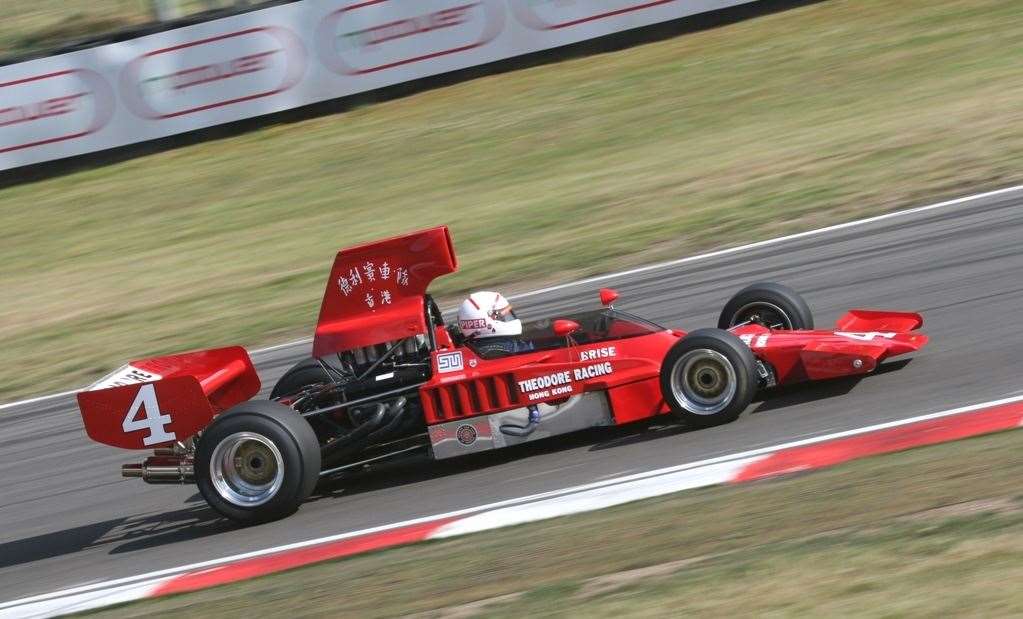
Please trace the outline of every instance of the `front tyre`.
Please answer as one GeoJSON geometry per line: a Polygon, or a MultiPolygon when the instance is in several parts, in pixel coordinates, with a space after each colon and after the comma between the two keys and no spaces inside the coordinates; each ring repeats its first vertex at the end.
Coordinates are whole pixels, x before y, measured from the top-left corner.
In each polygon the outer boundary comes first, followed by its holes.
{"type": "Polygon", "coordinates": [[[773,282],[763,282],[750,285],[736,293],[725,305],[719,317],[718,328],[725,329],[746,324],[758,324],[773,330],[809,330],[815,328],[812,313],[806,301],[794,290],[784,285],[773,282]]]}
{"type": "Polygon", "coordinates": [[[734,421],[752,400],[757,388],[756,363],[753,353],[736,335],[720,329],[700,329],[682,338],[670,349],[662,363],[660,381],[662,395],[674,415],[685,424],[696,427],[709,427],[734,421]]]}
{"type": "Polygon", "coordinates": [[[309,423],[291,409],[278,403],[265,401],[249,401],[233,408],[218,417],[201,435],[196,449],[195,474],[199,491],[213,509],[239,524],[250,525],[281,519],[295,512],[313,490],[318,480],[321,466],[319,441],[309,423]]]}

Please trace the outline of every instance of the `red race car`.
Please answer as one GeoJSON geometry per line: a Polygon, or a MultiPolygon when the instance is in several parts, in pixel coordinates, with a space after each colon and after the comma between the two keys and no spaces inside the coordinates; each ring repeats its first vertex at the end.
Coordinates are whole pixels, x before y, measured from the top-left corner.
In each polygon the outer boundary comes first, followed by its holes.
{"type": "MultiPolygon", "coordinates": [[[[155,450],[143,463],[124,465],[121,474],[154,483],[195,483],[211,507],[238,523],[266,522],[292,514],[313,491],[318,481],[365,464],[426,449],[436,460],[495,449],[597,426],[620,425],[669,413],[690,426],[704,427],[734,421],[761,389],[804,381],[868,374],[889,357],[913,352],[926,344],[927,336],[914,332],[923,324],[920,314],[850,309],[831,330],[814,330],[810,310],[799,295],[778,283],[753,284],[726,302],[717,327],[682,333],[614,308],[617,292],[600,290],[600,307],[525,324],[511,349],[490,346],[445,321],[426,289],[433,279],[458,269],[448,228],[440,227],[339,251],[331,270],[313,342],[313,357],[292,367],[275,386],[268,400],[255,400],[261,384],[247,352],[238,346],[134,361],[77,395],[85,427],[91,439],[116,447],[155,450]]],[[[462,327],[477,327],[475,320],[464,320],[462,327]]]]}

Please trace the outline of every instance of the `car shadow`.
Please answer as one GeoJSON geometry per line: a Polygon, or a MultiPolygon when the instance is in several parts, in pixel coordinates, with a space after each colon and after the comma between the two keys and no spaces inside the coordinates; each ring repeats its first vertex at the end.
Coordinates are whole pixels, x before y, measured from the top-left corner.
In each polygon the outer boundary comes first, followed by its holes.
{"type": "MultiPolygon", "coordinates": [[[[790,387],[769,389],[759,393],[742,416],[760,414],[797,405],[845,395],[853,389],[860,379],[853,379],[838,379],[816,383],[794,385],[790,387]]],[[[588,451],[599,451],[665,439],[701,430],[697,427],[691,427],[681,422],[676,422],[671,416],[665,416],[643,428],[626,435],[592,445],[588,451]]]]}
{"type": "MultiPolygon", "coordinates": [[[[179,509],[153,514],[119,517],[7,542],[0,543],[0,570],[91,550],[98,550],[113,555],[123,555],[184,542],[199,540],[237,531],[241,528],[207,506],[201,495],[196,492],[184,500],[179,509]]],[[[452,475],[484,470],[533,456],[583,447],[623,431],[618,427],[592,429],[546,441],[440,461],[433,461],[425,454],[376,465],[371,468],[351,473],[341,478],[322,482],[308,503],[394,489],[452,475]]]]}
{"type": "Polygon", "coordinates": [[[307,501],[311,502],[348,497],[384,490],[388,490],[455,475],[483,471],[532,457],[586,447],[619,435],[623,432],[634,432],[631,426],[593,428],[553,438],[492,451],[476,453],[445,460],[432,460],[425,452],[390,462],[379,463],[361,470],[348,472],[336,478],[322,481],[317,488],[316,493],[307,501]]]}
{"type": "Polygon", "coordinates": [[[871,375],[879,375],[900,370],[909,365],[914,359],[912,358],[905,358],[907,359],[902,359],[887,361],[881,364],[871,375]]]}
{"type": "MultiPolygon", "coordinates": [[[[639,444],[669,438],[698,430],[698,428],[692,428],[675,421],[671,416],[663,416],[652,423],[648,423],[645,427],[636,427],[626,435],[613,438],[590,446],[589,451],[593,452],[639,444]]],[[[623,431],[630,426],[622,426],[623,431]]]]}
{"type": "Polygon", "coordinates": [[[126,553],[181,541],[193,540],[220,533],[235,528],[200,501],[201,496],[198,503],[189,499],[190,506],[183,509],[153,515],[121,517],[12,541],[0,544],[0,569],[8,568],[51,558],[69,555],[92,549],[110,547],[109,554],[126,553]]]}
{"type": "MultiPolygon", "coordinates": [[[[884,363],[869,375],[803,383],[760,391],[743,415],[758,415],[791,407],[846,395],[852,391],[864,378],[896,371],[906,366],[912,359],[902,359],[884,363]]],[[[646,428],[633,423],[633,430],[626,435],[613,438],[604,442],[599,442],[590,446],[589,451],[599,451],[664,439],[700,430],[675,421],[669,415],[653,420],[648,420],[646,428]]],[[[621,426],[620,430],[625,430],[631,426],[621,426]]]]}
{"type": "Polygon", "coordinates": [[[187,508],[131,520],[125,523],[124,529],[115,541],[117,545],[110,550],[111,555],[128,553],[155,548],[176,543],[201,539],[235,530],[240,528],[207,506],[201,495],[197,493],[185,502],[191,505],[187,508]]]}
{"type": "Polygon", "coordinates": [[[882,363],[870,374],[858,376],[838,378],[807,383],[802,383],[762,391],[754,401],[754,408],[746,414],[752,415],[760,414],[797,405],[810,403],[846,395],[852,391],[863,379],[899,370],[910,364],[911,358],[882,363]]]}
{"type": "Polygon", "coordinates": [[[776,410],[847,395],[861,382],[862,377],[851,377],[828,380],[815,383],[776,388],[764,391],[754,402],[747,414],[752,415],[757,415],[776,410]]]}

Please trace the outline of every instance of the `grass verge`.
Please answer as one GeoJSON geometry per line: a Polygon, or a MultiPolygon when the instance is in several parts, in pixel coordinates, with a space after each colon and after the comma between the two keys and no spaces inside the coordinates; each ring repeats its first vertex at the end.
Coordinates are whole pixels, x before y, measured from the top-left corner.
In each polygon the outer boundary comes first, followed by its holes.
{"type": "Polygon", "coordinates": [[[1013,584],[1023,576],[1023,501],[1018,484],[1023,468],[1023,432],[1010,432],[852,462],[813,474],[753,484],[693,491],[582,515],[380,552],[208,590],[113,608],[98,614],[114,617],[201,615],[239,618],[259,607],[261,616],[339,616],[384,617],[423,612],[425,617],[627,616],[830,616],[848,614],[875,616],[1018,615],[1023,612],[1023,596],[1013,584]]]}
{"type": "MultiPolygon", "coordinates": [[[[148,0],[3,0],[0,4],[0,57],[33,52],[60,45],[82,38],[105,34],[123,28],[150,22],[152,17],[148,0]]],[[[182,16],[219,6],[229,6],[224,2],[208,2],[204,0],[185,0],[180,3],[182,16]]]]}
{"type": "Polygon", "coordinates": [[[492,76],[328,117],[279,126],[0,191],[0,341],[0,400],[66,388],[107,372],[127,358],[220,344],[260,345],[311,333],[330,260],[339,246],[445,222],[451,225],[463,266],[461,273],[440,281],[436,292],[449,296],[475,286],[494,287],[554,280],[801,230],[979,188],[1023,181],[1023,11],[999,0],[833,0],[702,32],[604,54],[492,76]]]}

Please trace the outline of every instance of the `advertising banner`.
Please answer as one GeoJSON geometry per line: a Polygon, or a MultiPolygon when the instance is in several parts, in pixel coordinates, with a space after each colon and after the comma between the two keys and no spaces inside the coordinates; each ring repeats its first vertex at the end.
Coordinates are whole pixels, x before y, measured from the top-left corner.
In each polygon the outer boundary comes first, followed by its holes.
{"type": "Polygon", "coordinates": [[[557,47],[670,20],[750,2],[744,0],[305,0],[81,51],[0,67],[0,170],[76,156],[268,114],[557,47]]]}

